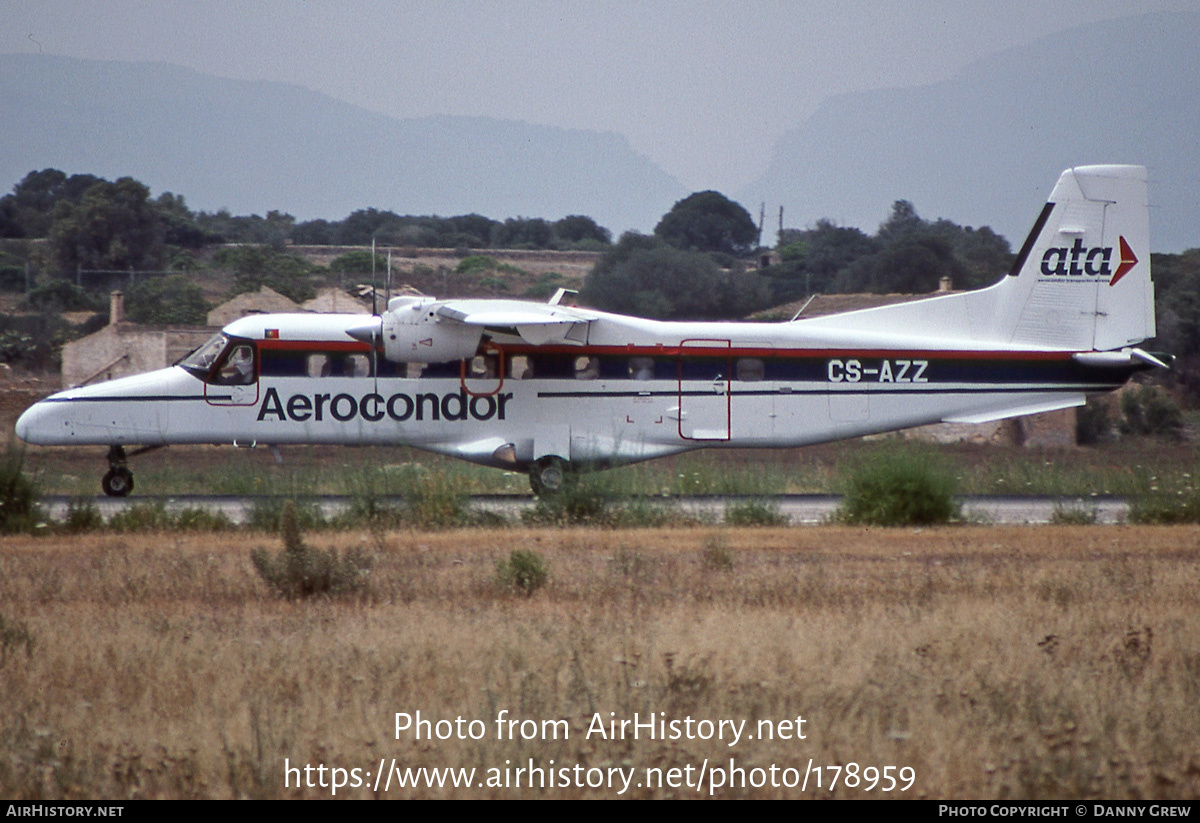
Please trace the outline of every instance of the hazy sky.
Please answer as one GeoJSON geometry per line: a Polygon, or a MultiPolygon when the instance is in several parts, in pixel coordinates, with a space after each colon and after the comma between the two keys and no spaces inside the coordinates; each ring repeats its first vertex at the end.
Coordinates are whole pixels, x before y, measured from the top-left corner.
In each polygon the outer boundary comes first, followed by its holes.
{"type": "Polygon", "coordinates": [[[0,1],[0,52],[34,52],[102,60],[163,61],[224,77],[292,82],[397,118],[438,114],[482,115],[564,127],[618,132],[690,189],[736,190],[764,171],[774,140],[808,116],[825,97],[844,92],[936,82],[987,54],[1085,23],[1167,9],[1197,9],[1196,0],[873,0],[713,0],[634,2],[552,0],[437,0],[264,2],[239,0],[85,0],[66,2],[0,1]]]}

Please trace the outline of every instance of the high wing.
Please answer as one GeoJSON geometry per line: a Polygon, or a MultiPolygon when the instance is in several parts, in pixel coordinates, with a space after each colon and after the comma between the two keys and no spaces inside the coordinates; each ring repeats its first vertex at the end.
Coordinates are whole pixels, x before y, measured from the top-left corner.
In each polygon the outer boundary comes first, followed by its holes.
{"type": "Polygon", "coordinates": [[[478,299],[440,300],[433,297],[403,296],[392,299],[383,315],[368,323],[346,330],[349,337],[381,347],[386,357],[397,362],[438,362],[472,357],[485,336],[496,343],[523,344],[538,346],[556,344],[581,346],[587,344],[587,328],[602,314],[576,308],[511,300],[482,300],[478,299]]]}
{"type": "Polygon", "coordinates": [[[599,318],[600,314],[570,307],[503,300],[447,300],[437,303],[436,314],[440,317],[470,326],[479,327],[491,338],[504,343],[506,338],[516,338],[534,346],[551,344],[586,345],[587,326],[599,318]]]}

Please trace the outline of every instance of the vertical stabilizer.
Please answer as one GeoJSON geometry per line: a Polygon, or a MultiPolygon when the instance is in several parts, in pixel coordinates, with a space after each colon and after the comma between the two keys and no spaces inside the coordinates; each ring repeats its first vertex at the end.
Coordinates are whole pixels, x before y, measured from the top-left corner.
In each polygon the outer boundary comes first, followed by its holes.
{"type": "Polygon", "coordinates": [[[1074,167],[1063,172],[1009,275],[997,288],[996,327],[1012,344],[1080,350],[1110,350],[1136,344],[1155,335],[1153,284],[1151,284],[1146,169],[1140,166],[1102,165],[1074,167]]]}

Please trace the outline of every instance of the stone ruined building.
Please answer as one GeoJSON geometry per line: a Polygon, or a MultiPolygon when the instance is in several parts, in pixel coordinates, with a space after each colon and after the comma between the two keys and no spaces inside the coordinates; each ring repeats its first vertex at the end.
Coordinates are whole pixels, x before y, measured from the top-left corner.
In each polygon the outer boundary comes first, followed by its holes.
{"type": "Polygon", "coordinates": [[[299,312],[301,308],[297,303],[264,285],[256,292],[248,292],[240,294],[211,310],[207,316],[207,322],[210,327],[221,328],[237,319],[254,314],[299,312]]]}

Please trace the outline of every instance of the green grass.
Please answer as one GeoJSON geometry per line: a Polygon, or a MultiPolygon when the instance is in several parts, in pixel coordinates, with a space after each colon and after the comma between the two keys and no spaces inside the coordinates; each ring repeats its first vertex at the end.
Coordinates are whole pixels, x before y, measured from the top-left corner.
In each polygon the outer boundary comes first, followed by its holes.
{"type": "MultiPolygon", "coordinates": [[[[404,496],[413,477],[423,472],[439,473],[460,494],[530,493],[524,473],[499,471],[402,447],[362,448],[283,448],[284,464],[277,464],[266,450],[206,449],[166,449],[131,459],[139,494],[170,495],[207,494],[301,496],[339,494],[367,497],[404,496]]],[[[1022,494],[1085,497],[1104,495],[1134,496],[1162,492],[1173,494],[1192,486],[1197,462],[1197,447],[1147,438],[1127,438],[1092,448],[1026,449],[1000,446],[907,444],[915,453],[936,455],[953,475],[960,494],[1022,494]]],[[[704,450],[589,475],[610,496],[633,496],[825,494],[837,492],[844,467],[890,449],[896,437],[796,449],[736,450],[704,450]]],[[[44,494],[96,496],[105,466],[102,449],[97,449],[93,460],[52,448],[29,448],[23,468],[44,494]]]]}

